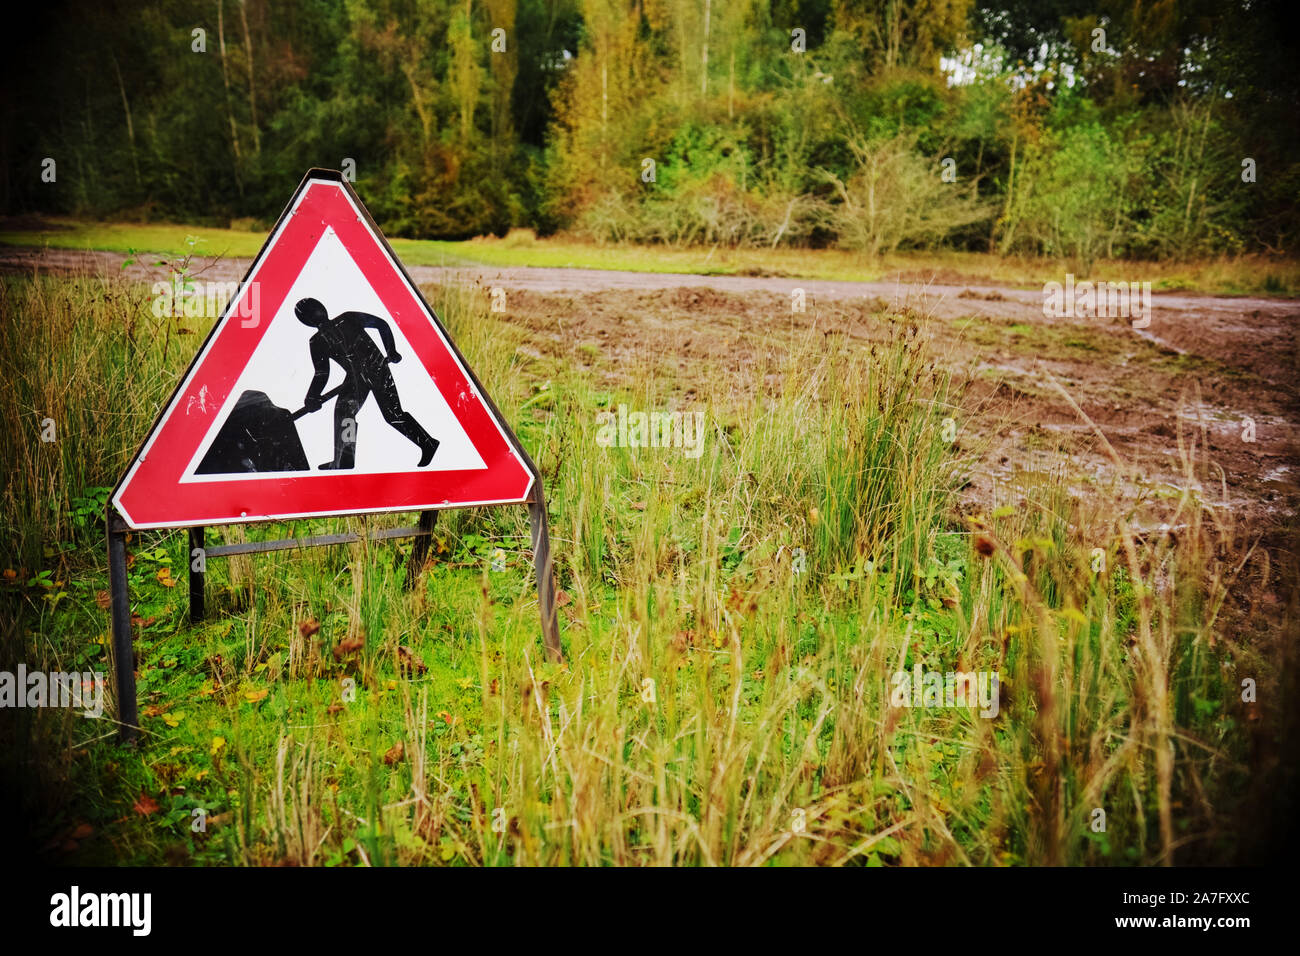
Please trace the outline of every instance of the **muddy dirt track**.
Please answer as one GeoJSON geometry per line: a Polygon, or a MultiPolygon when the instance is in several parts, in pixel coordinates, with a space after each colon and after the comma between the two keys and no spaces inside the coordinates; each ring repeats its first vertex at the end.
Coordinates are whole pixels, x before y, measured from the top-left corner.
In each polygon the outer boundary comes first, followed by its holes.
{"type": "MultiPolygon", "coordinates": [[[[761,384],[760,359],[818,332],[841,349],[886,337],[885,312],[901,312],[925,331],[942,362],[968,384],[960,446],[978,459],[967,495],[974,504],[987,505],[995,482],[1019,471],[1065,471],[1080,488],[1121,472],[1128,495],[1157,494],[1187,483],[1179,463],[1179,435],[1204,434],[1214,467],[1191,482],[1247,533],[1286,547],[1300,508],[1300,301],[1155,293],[1148,328],[1137,330],[1124,318],[1045,318],[1042,292],[968,282],[949,274],[936,281],[916,272],[873,283],[758,277],[677,275],[568,269],[413,267],[408,271],[421,287],[459,281],[505,289],[508,307],[502,318],[525,331],[525,357],[554,360],[590,370],[596,387],[616,387],[646,373],[668,375],[689,395],[692,366],[728,376],[737,394],[761,384]],[[791,294],[804,289],[807,311],[792,314],[791,294]],[[1122,463],[1118,470],[1106,441],[1122,463]]],[[[0,272],[121,273],[121,254],[0,248],[0,272]]],[[[247,260],[195,262],[198,277],[216,282],[242,278],[247,260]]],[[[167,277],[159,266],[133,265],[125,274],[146,281],[167,277]]]]}

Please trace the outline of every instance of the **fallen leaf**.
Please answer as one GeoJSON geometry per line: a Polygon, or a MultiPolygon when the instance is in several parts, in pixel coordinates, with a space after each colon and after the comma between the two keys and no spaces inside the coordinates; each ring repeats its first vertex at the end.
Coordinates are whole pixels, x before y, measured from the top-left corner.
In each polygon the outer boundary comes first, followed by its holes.
{"type": "Polygon", "coordinates": [[[164,567],[157,572],[156,576],[159,583],[166,587],[170,588],[175,586],[175,582],[171,576],[171,572],[169,568],[164,567]]]}
{"type": "Polygon", "coordinates": [[[142,790],[139,797],[133,804],[133,808],[136,813],[141,816],[147,816],[156,812],[160,809],[160,805],[142,790]]]}
{"type": "Polygon", "coordinates": [[[404,755],[404,743],[400,740],[384,754],[383,760],[386,765],[393,765],[401,761],[404,755]]]}

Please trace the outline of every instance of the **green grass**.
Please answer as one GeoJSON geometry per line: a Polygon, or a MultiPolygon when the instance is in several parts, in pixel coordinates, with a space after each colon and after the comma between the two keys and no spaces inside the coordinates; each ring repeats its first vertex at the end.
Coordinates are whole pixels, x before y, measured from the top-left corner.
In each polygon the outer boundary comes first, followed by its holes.
{"type": "MultiPolygon", "coordinates": [[[[710,275],[773,276],[842,281],[877,281],[902,275],[916,280],[958,284],[988,282],[1032,289],[1077,270],[1071,263],[951,251],[903,252],[872,260],[851,252],[833,250],[601,245],[562,236],[538,240],[530,230],[515,230],[503,238],[486,237],[461,242],[392,238],[391,245],[408,266],[484,265],[502,267],[544,267],[710,275]]],[[[52,218],[48,228],[0,231],[0,245],[86,250],[171,257],[190,255],[250,258],[260,250],[268,230],[243,230],[158,224],[110,223],[52,218]]],[[[1094,280],[1152,281],[1154,291],[1230,295],[1294,296],[1300,294],[1300,262],[1249,256],[1189,263],[1100,261],[1092,271],[1094,280]]]]}
{"type": "MultiPolygon", "coordinates": [[[[666,864],[1113,864],[1227,860],[1245,823],[1234,812],[1249,775],[1242,709],[1232,691],[1253,651],[1218,620],[1235,577],[1231,531],[1212,521],[1190,491],[1128,511],[1104,490],[1080,502],[1061,477],[1027,473],[982,515],[963,517],[953,497],[971,462],[944,422],[961,426],[961,396],[906,318],[878,314],[884,340],[869,351],[831,348],[818,332],[753,357],[753,389],[734,390],[720,363],[682,371],[647,352],[621,392],[595,394],[568,363],[530,358],[522,329],[490,311],[482,293],[445,285],[434,305],[546,476],[566,660],[550,664],[542,652],[524,509],[461,510],[441,517],[433,560],[410,593],[402,588],[404,544],[365,544],[209,562],[209,618],[187,623],[184,533],[141,532],[128,545],[144,738],[134,750],[115,745],[112,724],[53,710],[20,710],[0,724],[0,776],[15,793],[29,833],[50,862],[351,865],[666,864]],[[687,402],[709,423],[703,455],[597,445],[597,411],[621,401],[649,411],[687,402]],[[996,720],[959,709],[891,707],[891,674],[912,668],[997,671],[1005,689],[996,720]],[[1137,536],[1133,526],[1165,520],[1180,526],[1179,536],[1137,536]],[[1105,833],[1089,829],[1096,807],[1108,813],[1105,833]]],[[[5,488],[0,503],[0,666],[112,671],[100,507],[201,338],[149,313],[146,289],[123,279],[0,279],[0,453],[5,488]],[[55,420],[58,440],[41,442],[40,423],[55,420]]],[[[247,528],[250,538],[410,520],[393,516],[247,528]]]]}

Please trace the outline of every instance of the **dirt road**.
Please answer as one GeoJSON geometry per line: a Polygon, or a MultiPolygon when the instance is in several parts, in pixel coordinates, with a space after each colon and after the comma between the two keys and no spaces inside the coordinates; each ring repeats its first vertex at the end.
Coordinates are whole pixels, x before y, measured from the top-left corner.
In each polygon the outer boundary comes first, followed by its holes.
{"type": "MultiPolygon", "coordinates": [[[[819,332],[847,344],[883,338],[886,312],[910,315],[926,331],[942,361],[968,382],[961,444],[980,460],[967,495],[987,503],[995,482],[1017,471],[1066,469],[1081,480],[1095,480],[1116,471],[1110,453],[1095,432],[1098,428],[1123,462],[1125,482],[1135,496],[1187,483],[1179,462],[1179,435],[1204,430],[1208,455],[1223,471],[1220,479],[1200,492],[1232,513],[1245,530],[1279,542],[1293,530],[1300,501],[1300,301],[1154,294],[1149,327],[1135,330],[1126,318],[1044,316],[1042,292],[902,274],[891,281],[847,282],[760,277],[679,275],[568,269],[413,267],[412,278],[423,287],[459,280],[506,291],[505,319],[526,329],[530,354],[578,364],[612,387],[644,373],[648,362],[682,379],[692,360],[705,360],[729,372],[737,392],[753,386],[754,356],[790,345],[791,337],[819,332]],[[804,290],[805,312],[791,310],[795,289],[804,290]]],[[[0,248],[0,272],[123,272],[121,254],[0,248]]],[[[247,260],[195,261],[195,273],[210,281],[238,280],[248,268],[247,260]]],[[[135,279],[155,281],[168,275],[163,267],[135,264],[124,271],[135,279]]]]}

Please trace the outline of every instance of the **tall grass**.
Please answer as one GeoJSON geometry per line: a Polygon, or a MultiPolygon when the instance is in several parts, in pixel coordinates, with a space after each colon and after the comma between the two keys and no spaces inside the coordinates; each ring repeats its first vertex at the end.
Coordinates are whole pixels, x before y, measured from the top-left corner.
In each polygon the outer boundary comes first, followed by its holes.
{"type": "MultiPolygon", "coordinates": [[[[95,726],[46,712],[30,716],[32,746],[9,754],[14,772],[40,767],[42,839],[90,818],[105,836],[74,851],[91,860],[382,865],[386,863],[631,865],[1153,863],[1225,858],[1242,822],[1232,811],[1246,752],[1233,642],[1217,617],[1243,553],[1216,509],[1189,491],[1132,505],[1113,487],[1078,501],[1064,476],[1021,476],[981,513],[962,519],[954,497],[964,468],[943,432],[962,400],[912,318],[878,315],[867,349],[815,333],[793,335],[738,376],[719,365],[669,375],[649,356],[621,390],[600,394],[559,355],[538,360],[523,327],[493,319],[481,290],[445,286],[431,292],[453,335],[535,457],[548,482],[566,661],[557,666],[542,655],[523,509],[455,512],[440,521],[434,561],[408,593],[389,546],[368,545],[259,557],[244,583],[230,565],[210,565],[211,619],[194,629],[184,623],[183,595],[151,573],[163,561],[184,568],[180,535],[141,535],[131,584],[141,622],[138,650],[146,736],[138,752],[123,757],[95,726]],[[596,412],[622,401],[637,409],[705,412],[703,454],[598,445],[596,412]],[[1003,689],[999,713],[890,706],[891,675],[919,664],[926,670],[998,671],[1003,689]],[[162,796],[158,814],[127,810],[142,791],[162,796]],[[213,813],[210,830],[191,833],[188,814],[198,805],[213,813]],[[505,550],[507,570],[492,571],[486,547],[505,550]]],[[[93,599],[105,580],[99,528],[75,536],[73,498],[115,479],[198,342],[151,323],[141,292],[117,280],[7,280],[0,288],[4,335],[4,563],[48,567],[44,543],[69,542],[57,558],[69,594],[51,607],[49,587],[12,582],[4,591],[4,657],[38,666],[74,661],[107,620],[93,599]],[[35,419],[47,414],[60,423],[58,444],[41,445],[35,419]]],[[[1201,443],[1187,436],[1188,489],[1204,464],[1201,443]]]]}
{"type": "Polygon", "coordinates": [[[148,288],[116,277],[106,281],[85,274],[75,278],[0,279],[0,374],[7,394],[0,410],[0,466],[3,470],[3,496],[0,500],[0,536],[25,565],[34,567],[44,548],[71,539],[77,528],[71,518],[75,498],[85,498],[88,489],[113,483],[129,461],[158,410],[208,329],[194,327],[194,319],[154,318],[148,304],[148,288]]]}

